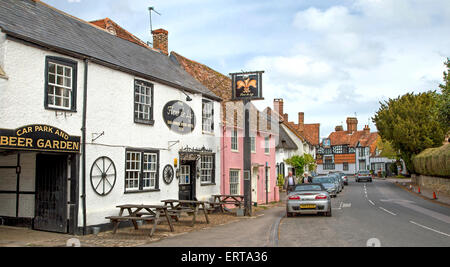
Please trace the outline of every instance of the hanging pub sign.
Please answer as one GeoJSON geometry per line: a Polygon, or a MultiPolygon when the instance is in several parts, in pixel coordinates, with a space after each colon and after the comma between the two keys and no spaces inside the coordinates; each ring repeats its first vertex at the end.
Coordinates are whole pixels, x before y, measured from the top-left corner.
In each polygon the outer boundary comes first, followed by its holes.
{"type": "Polygon", "coordinates": [[[265,71],[257,71],[253,72],[232,73],[230,74],[232,79],[232,100],[263,100],[262,93],[262,74],[265,71]]]}
{"type": "Polygon", "coordinates": [[[327,138],[325,139],[323,139],[323,147],[327,148],[331,147],[331,140],[327,138]]]}
{"type": "Polygon", "coordinates": [[[195,126],[195,116],[194,112],[190,106],[185,103],[181,101],[170,101],[164,106],[163,111],[163,118],[166,124],[171,130],[181,134],[186,134],[190,133],[194,130],[195,126]]]}
{"type": "Polygon", "coordinates": [[[72,153],[80,153],[80,137],[72,136],[69,135],[65,132],[55,127],[46,125],[37,124],[33,125],[24,126],[14,130],[6,129],[0,129],[0,149],[24,150],[41,151],[61,152],[72,153]]]}

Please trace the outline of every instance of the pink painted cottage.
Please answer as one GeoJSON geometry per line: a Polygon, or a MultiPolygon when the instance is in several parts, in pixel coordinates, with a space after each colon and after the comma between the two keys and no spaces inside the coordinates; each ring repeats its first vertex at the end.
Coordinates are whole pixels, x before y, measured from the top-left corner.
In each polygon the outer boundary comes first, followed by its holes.
{"type": "MultiPolygon", "coordinates": [[[[171,59],[179,64],[190,74],[214,93],[223,99],[221,113],[222,117],[221,166],[221,194],[244,195],[243,171],[244,141],[243,117],[244,119],[243,102],[231,102],[231,79],[228,77],[204,65],[186,58],[174,52],[171,52],[171,59]]],[[[276,165],[276,143],[278,139],[279,117],[272,113],[270,107],[261,112],[251,103],[249,107],[250,113],[251,158],[252,166],[252,172],[251,176],[252,184],[252,201],[261,204],[268,202],[279,201],[279,191],[277,186],[276,165]]]]}

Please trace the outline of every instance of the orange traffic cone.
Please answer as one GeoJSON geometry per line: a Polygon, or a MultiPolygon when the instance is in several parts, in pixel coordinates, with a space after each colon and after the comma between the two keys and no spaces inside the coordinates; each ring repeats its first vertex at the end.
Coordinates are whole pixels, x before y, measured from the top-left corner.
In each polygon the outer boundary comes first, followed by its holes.
{"type": "Polygon", "coordinates": [[[418,193],[421,194],[420,185],[418,188],[418,193]]]}
{"type": "Polygon", "coordinates": [[[433,199],[437,199],[436,193],[434,191],[433,194],[433,199]]]}

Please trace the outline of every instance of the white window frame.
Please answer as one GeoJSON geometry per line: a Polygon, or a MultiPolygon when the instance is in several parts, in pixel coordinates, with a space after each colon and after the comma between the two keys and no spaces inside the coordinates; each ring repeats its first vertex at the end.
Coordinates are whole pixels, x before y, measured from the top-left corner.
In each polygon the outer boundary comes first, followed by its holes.
{"type": "Polygon", "coordinates": [[[241,195],[240,184],[240,178],[241,170],[237,169],[230,169],[229,172],[229,187],[230,195],[241,195]],[[237,181],[236,183],[234,180],[232,184],[232,175],[233,171],[235,175],[237,172],[237,178],[234,175],[233,179],[237,179],[237,181]],[[234,192],[232,192],[232,185],[235,185],[236,187],[236,188],[233,186],[237,191],[236,193],[234,192]]]}
{"type": "Polygon", "coordinates": [[[125,192],[138,192],[152,190],[159,190],[159,177],[158,173],[159,155],[156,151],[152,151],[126,150],[125,167],[125,192]]]}
{"type": "Polygon", "coordinates": [[[51,109],[55,109],[69,111],[76,111],[76,95],[77,73],[77,62],[65,58],[47,57],[45,66],[46,70],[45,85],[45,107],[51,109]]]}
{"type": "Polygon", "coordinates": [[[265,139],[265,149],[264,147],[265,154],[270,154],[270,136],[266,136],[265,139]]]}
{"type": "Polygon", "coordinates": [[[212,155],[203,155],[201,156],[200,165],[201,183],[204,184],[208,184],[213,183],[214,167],[214,163],[215,157],[212,155]]]}
{"type": "Polygon", "coordinates": [[[135,79],[134,82],[134,121],[138,123],[152,124],[154,123],[153,118],[153,84],[143,80],[135,79]]]}
{"type": "Polygon", "coordinates": [[[251,153],[256,153],[256,138],[255,136],[251,136],[251,153]]]}
{"type": "Polygon", "coordinates": [[[142,154],[141,152],[133,151],[127,151],[126,154],[125,178],[125,190],[128,191],[138,191],[139,189],[139,183],[141,175],[141,158],[142,154]],[[132,155],[136,156],[133,159],[132,155]],[[132,183],[132,185],[129,184],[132,183]]]}
{"type": "Polygon", "coordinates": [[[202,104],[202,129],[203,133],[213,134],[214,132],[214,102],[212,101],[203,99],[202,104]]]}
{"type": "Polygon", "coordinates": [[[156,189],[157,167],[157,159],[158,155],[155,153],[148,153],[144,152],[143,155],[143,184],[143,188],[144,190],[151,189],[156,189]],[[146,160],[147,157],[147,162],[146,160]]]}
{"type": "Polygon", "coordinates": [[[236,152],[240,151],[239,150],[238,130],[237,128],[233,128],[232,130],[231,137],[231,151],[236,152]]]}
{"type": "Polygon", "coordinates": [[[190,169],[190,165],[180,165],[180,173],[179,184],[182,185],[189,185],[191,182],[192,177],[191,176],[190,169]],[[186,182],[185,178],[186,174],[189,178],[190,179],[186,182]]]}

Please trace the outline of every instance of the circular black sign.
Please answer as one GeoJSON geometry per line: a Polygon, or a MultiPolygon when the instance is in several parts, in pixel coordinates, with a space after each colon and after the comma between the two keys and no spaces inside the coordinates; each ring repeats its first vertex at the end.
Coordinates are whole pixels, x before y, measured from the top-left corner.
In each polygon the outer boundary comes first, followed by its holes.
{"type": "Polygon", "coordinates": [[[166,184],[170,184],[172,181],[174,177],[174,171],[172,166],[170,165],[166,165],[163,170],[163,180],[166,184]]]}
{"type": "Polygon", "coordinates": [[[163,118],[166,124],[171,130],[181,134],[186,134],[190,133],[194,130],[195,126],[195,116],[194,112],[190,106],[185,103],[181,101],[170,101],[164,106],[163,111],[163,118]]]}

